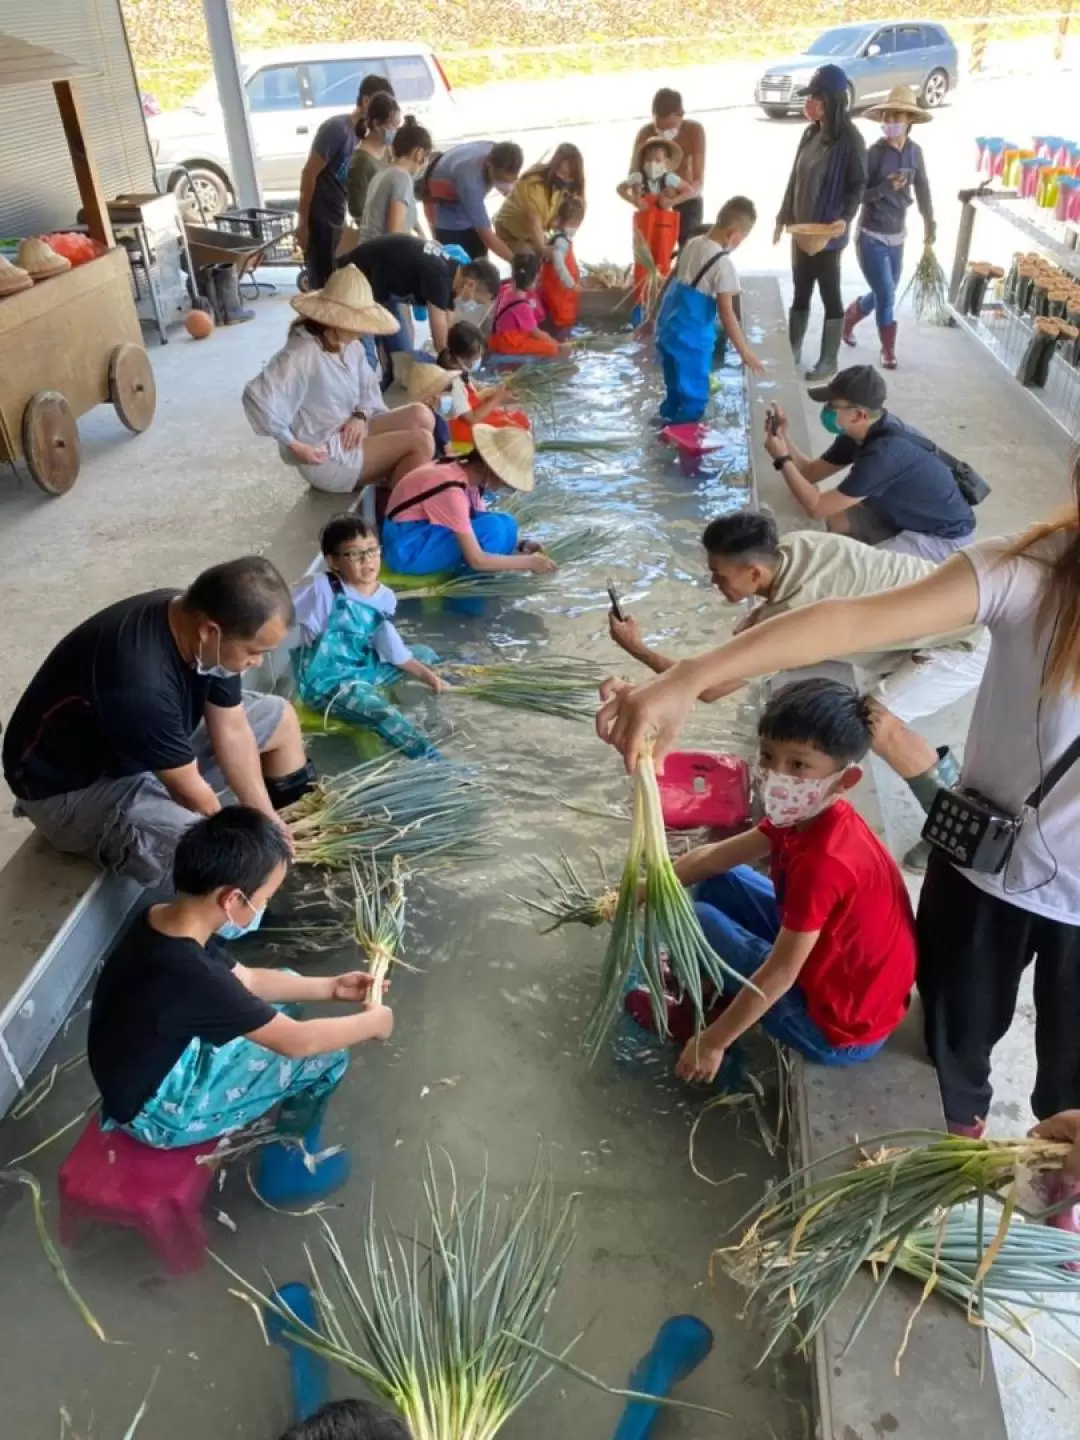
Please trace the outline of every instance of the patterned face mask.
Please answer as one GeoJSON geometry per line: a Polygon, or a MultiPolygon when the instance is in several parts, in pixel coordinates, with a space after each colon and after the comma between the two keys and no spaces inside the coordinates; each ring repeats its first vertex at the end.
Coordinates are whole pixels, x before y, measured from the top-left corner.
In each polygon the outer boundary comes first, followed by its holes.
{"type": "Polygon", "coordinates": [[[844,771],[825,777],[791,777],[759,767],[754,772],[767,819],[776,827],[789,827],[815,817],[826,807],[844,771]]]}

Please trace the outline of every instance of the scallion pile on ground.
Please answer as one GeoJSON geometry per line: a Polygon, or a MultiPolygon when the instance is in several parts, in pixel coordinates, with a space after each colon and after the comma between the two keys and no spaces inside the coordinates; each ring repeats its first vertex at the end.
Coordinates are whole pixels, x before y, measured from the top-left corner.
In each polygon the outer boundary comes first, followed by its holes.
{"type": "Polygon", "coordinates": [[[561,657],[537,657],[529,660],[476,664],[443,663],[437,671],[452,687],[451,694],[471,696],[501,706],[579,721],[591,721],[595,715],[598,689],[607,671],[591,662],[561,657]]]}
{"type": "MultiPolygon", "coordinates": [[[[425,584],[398,588],[398,600],[432,598],[450,599],[461,598],[520,598],[559,584],[558,574],[539,575],[526,571],[502,571],[488,572],[467,571],[425,584]]],[[[544,550],[561,569],[590,558],[603,548],[610,538],[610,531],[599,527],[587,526],[545,543],[544,550]]]]}

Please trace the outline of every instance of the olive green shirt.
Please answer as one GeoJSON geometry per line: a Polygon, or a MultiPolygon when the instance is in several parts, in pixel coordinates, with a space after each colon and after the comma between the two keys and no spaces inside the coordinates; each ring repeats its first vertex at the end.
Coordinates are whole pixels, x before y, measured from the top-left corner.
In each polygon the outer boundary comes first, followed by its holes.
{"type": "Polygon", "coordinates": [[[358,145],[351,159],[347,185],[347,203],[349,214],[358,224],[362,221],[368,189],[372,181],[386,166],[386,161],[377,159],[358,145]]]}

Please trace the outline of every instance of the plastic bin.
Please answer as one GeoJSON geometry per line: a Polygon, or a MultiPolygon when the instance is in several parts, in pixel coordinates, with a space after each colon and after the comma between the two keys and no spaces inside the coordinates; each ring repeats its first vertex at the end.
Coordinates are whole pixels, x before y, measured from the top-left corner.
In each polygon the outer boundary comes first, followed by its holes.
{"type": "Polygon", "coordinates": [[[666,757],[663,774],[657,777],[665,826],[674,830],[705,828],[736,830],[749,823],[751,816],[751,789],[749,765],[745,760],[729,755],[706,752],[673,752],[666,757]]]}
{"type": "Polygon", "coordinates": [[[296,212],[253,207],[220,212],[214,220],[215,228],[251,238],[256,243],[269,246],[260,260],[262,264],[290,264],[297,254],[294,234],[297,224],[296,212]]]}

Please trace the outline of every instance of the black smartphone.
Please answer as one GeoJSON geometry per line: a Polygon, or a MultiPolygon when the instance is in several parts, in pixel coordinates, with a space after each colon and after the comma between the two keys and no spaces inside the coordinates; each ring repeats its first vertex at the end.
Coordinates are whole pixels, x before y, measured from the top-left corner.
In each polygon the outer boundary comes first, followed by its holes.
{"type": "Polygon", "coordinates": [[[617,620],[621,621],[626,618],[621,606],[620,599],[613,583],[610,579],[607,583],[607,590],[609,595],[611,612],[617,620]]]}
{"type": "Polygon", "coordinates": [[[778,434],[779,428],[779,417],[774,406],[770,405],[766,414],[766,428],[767,434],[774,437],[778,434]]]}

